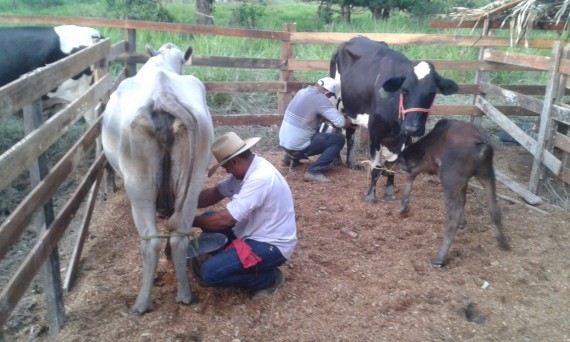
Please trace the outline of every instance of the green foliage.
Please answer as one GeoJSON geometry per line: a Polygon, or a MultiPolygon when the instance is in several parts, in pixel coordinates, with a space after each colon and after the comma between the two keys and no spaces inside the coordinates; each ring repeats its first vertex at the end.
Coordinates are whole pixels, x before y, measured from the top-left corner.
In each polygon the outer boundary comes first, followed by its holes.
{"type": "Polygon", "coordinates": [[[172,22],[174,18],[161,4],[160,0],[105,0],[106,8],[110,17],[122,19],[144,20],[162,22],[172,22]]]}
{"type": "Polygon", "coordinates": [[[247,28],[256,28],[258,25],[260,19],[263,15],[267,6],[267,4],[263,0],[259,0],[254,2],[241,2],[238,7],[232,10],[232,24],[247,28]]]}
{"type": "Polygon", "coordinates": [[[23,124],[21,119],[14,117],[9,118],[1,121],[0,124],[0,154],[2,154],[11,147],[24,136],[23,124]]]}
{"type": "MultiPolygon", "coordinates": [[[[60,6],[64,4],[64,0],[20,0],[19,3],[24,6],[32,8],[42,8],[49,7],[60,6]]],[[[15,0],[16,6],[18,6],[16,1],[15,0]]]]}

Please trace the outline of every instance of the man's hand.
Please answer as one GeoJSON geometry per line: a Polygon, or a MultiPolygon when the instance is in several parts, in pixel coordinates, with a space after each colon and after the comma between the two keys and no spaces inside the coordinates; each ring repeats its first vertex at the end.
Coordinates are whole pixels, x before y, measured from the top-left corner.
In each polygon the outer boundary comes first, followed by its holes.
{"type": "Polygon", "coordinates": [[[345,115],[344,118],[345,119],[345,123],[344,128],[352,128],[353,126],[351,118],[345,115]]]}

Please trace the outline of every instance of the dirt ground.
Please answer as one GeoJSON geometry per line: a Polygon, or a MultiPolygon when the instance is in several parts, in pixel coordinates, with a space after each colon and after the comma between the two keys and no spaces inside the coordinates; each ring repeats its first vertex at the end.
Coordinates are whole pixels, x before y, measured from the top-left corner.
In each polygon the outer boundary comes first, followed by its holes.
{"type": "MultiPolygon", "coordinates": [[[[545,214],[532,210],[525,204],[514,204],[499,199],[506,233],[512,246],[512,251],[501,251],[497,246],[483,191],[475,188],[469,190],[466,208],[467,228],[460,231],[453,242],[448,265],[442,268],[433,268],[429,262],[436,254],[442,239],[444,219],[443,195],[437,176],[419,176],[411,197],[411,215],[405,219],[398,218],[399,202],[382,201],[384,179],[380,179],[377,190],[378,204],[364,203],[367,186],[366,173],[335,165],[327,174],[336,183],[323,185],[302,182],[305,164],[289,173],[288,168],[280,165],[281,152],[260,146],[253,151],[275,164],[287,178],[294,197],[299,241],[294,255],[282,268],[287,280],[284,287],[269,298],[253,302],[247,292],[237,290],[204,288],[191,278],[191,285],[200,302],[188,306],[175,303],[176,282],[173,268],[162,254],[153,292],[154,311],[139,317],[129,311],[139,291],[142,270],[138,236],[132,222],[129,203],[122,187],[106,201],[98,204],[83,255],[76,286],[65,296],[67,320],[57,341],[473,341],[570,341],[570,244],[569,215],[556,206],[544,204],[539,207],[545,214]]],[[[523,185],[527,185],[532,161],[528,153],[517,145],[502,145],[496,149],[495,168],[523,185]]],[[[46,340],[45,317],[16,331],[4,331],[7,341],[46,340]]],[[[503,185],[498,183],[499,194],[520,199],[503,185]]],[[[403,176],[396,175],[396,186],[398,198],[403,188],[403,176]]],[[[211,186],[224,175],[223,170],[207,181],[211,186]]],[[[367,157],[362,151],[356,158],[362,162],[367,157]]]]}

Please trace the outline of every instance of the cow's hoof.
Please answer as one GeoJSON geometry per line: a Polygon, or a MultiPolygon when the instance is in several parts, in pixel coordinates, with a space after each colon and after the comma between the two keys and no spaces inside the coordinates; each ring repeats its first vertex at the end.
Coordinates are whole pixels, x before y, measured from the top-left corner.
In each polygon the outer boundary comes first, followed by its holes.
{"type": "Polygon", "coordinates": [[[131,311],[136,314],[138,315],[142,315],[153,310],[153,306],[151,305],[144,305],[136,304],[131,307],[131,311]]]}
{"type": "Polygon", "coordinates": [[[393,194],[385,194],[384,196],[384,200],[389,201],[393,201],[397,200],[396,195],[392,193],[393,194]]]}
{"type": "Polygon", "coordinates": [[[196,294],[192,294],[189,299],[185,298],[184,300],[179,300],[177,297],[176,303],[182,304],[185,305],[190,305],[195,304],[199,302],[199,299],[197,295],[196,294]]]}
{"type": "Polygon", "coordinates": [[[349,169],[354,170],[362,171],[366,168],[360,164],[353,163],[349,163],[348,166],[349,169]]]}
{"type": "Polygon", "coordinates": [[[440,268],[444,266],[445,266],[446,262],[447,261],[442,259],[436,258],[431,261],[432,266],[437,267],[435,268],[440,268]]]}
{"type": "Polygon", "coordinates": [[[510,244],[505,240],[507,239],[498,239],[498,244],[500,249],[503,250],[508,251],[506,250],[511,250],[511,248],[510,244]]]}
{"type": "Polygon", "coordinates": [[[401,206],[399,214],[401,218],[409,217],[408,216],[410,210],[410,207],[408,206],[401,206]]]}
{"type": "Polygon", "coordinates": [[[367,203],[374,204],[376,203],[376,199],[375,196],[366,196],[365,201],[367,203]]]}

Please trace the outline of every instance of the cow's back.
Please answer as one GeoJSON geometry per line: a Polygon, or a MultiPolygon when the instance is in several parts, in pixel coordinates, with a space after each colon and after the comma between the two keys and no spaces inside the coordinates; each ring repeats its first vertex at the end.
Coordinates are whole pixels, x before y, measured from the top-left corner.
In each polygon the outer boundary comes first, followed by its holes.
{"type": "MultiPolygon", "coordinates": [[[[374,102],[378,99],[376,95],[386,80],[403,72],[410,65],[410,61],[402,54],[390,48],[386,43],[372,40],[366,37],[358,36],[340,45],[333,58],[336,70],[340,75],[340,94],[345,112],[352,117],[362,113],[373,114],[374,102]]],[[[333,73],[331,63],[331,74],[333,73]]]]}
{"type": "Polygon", "coordinates": [[[0,87],[15,80],[22,75],[37,68],[56,61],[66,56],[59,48],[59,37],[53,28],[45,27],[15,27],[13,28],[0,28],[0,47],[2,51],[0,54],[0,87]]]}
{"type": "Polygon", "coordinates": [[[112,95],[104,115],[102,136],[104,150],[111,166],[125,178],[139,177],[139,170],[143,168],[152,168],[155,173],[149,176],[162,188],[166,186],[174,191],[173,196],[184,199],[188,191],[197,191],[188,187],[189,181],[202,185],[210,159],[210,147],[213,140],[213,128],[207,105],[204,85],[196,77],[179,75],[168,71],[158,70],[154,72],[142,72],[131,78],[124,80],[116,91],[112,95]],[[170,165],[166,174],[163,169],[167,160],[170,165]],[[164,183],[168,176],[169,185],[164,183]]]}

